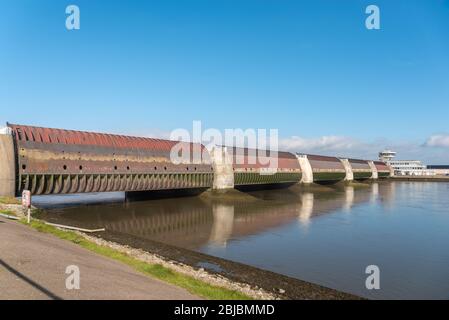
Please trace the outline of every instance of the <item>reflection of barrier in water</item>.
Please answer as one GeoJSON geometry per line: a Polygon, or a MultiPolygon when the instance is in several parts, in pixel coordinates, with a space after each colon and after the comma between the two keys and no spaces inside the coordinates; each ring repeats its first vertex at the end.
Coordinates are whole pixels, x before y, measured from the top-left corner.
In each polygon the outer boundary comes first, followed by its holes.
{"type": "Polygon", "coordinates": [[[355,197],[355,193],[354,188],[353,186],[346,186],[345,189],[345,198],[343,209],[348,212],[350,211],[353,205],[355,197]]]}
{"type": "Polygon", "coordinates": [[[231,237],[233,229],[234,221],[234,206],[227,204],[215,204],[212,206],[213,210],[213,222],[209,240],[213,244],[225,247],[228,239],[231,237]]]}
{"type": "Polygon", "coordinates": [[[379,184],[377,183],[372,183],[371,186],[371,197],[370,201],[371,203],[375,203],[377,200],[379,196],[379,184]]]}
{"type": "Polygon", "coordinates": [[[393,209],[395,204],[396,190],[396,182],[393,181],[391,182],[381,184],[381,188],[379,190],[380,203],[385,209],[389,210],[393,209]]]}
{"type": "Polygon", "coordinates": [[[311,216],[312,216],[313,212],[314,198],[314,194],[309,192],[307,192],[301,195],[301,206],[299,212],[299,220],[301,225],[306,227],[309,225],[311,216]]]}
{"type": "Polygon", "coordinates": [[[347,186],[343,189],[324,188],[311,191],[290,190],[264,191],[253,192],[250,200],[231,200],[224,201],[213,199],[196,197],[120,203],[104,205],[90,205],[82,207],[54,208],[57,213],[54,217],[61,217],[67,220],[51,222],[71,224],[92,229],[99,227],[104,227],[109,231],[129,235],[193,249],[209,244],[217,246],[229,246],[229,240],[263,233],[269,230],[287,225],[296,222],[306,229],[310,227],[313,218],[340,210],[351,210],[355,204],[369,202],[378,191],[380,198],[385,198],[390,189],[390,183],[386,182],[378,185],[356,188],[352,186],[347,186]]]}

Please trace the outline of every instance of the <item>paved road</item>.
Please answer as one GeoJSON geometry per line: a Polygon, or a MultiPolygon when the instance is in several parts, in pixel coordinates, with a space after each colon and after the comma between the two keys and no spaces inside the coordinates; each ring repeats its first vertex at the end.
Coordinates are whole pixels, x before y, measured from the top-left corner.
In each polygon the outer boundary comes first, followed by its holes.
{"type": "Polygon", "coordinates": [[[185,290],[146,276],[126,265],[111,259],[96,254],[74,244],[51,235],[42,233],[13,221],[5,219],[0,217],[0,299],[170,299],[199,299],[185,290]],[[68,265],[75,265],[79,267],[80,273],[80,290],[67,290],[65,283],[68,276],[65,272],[68,265]]]}

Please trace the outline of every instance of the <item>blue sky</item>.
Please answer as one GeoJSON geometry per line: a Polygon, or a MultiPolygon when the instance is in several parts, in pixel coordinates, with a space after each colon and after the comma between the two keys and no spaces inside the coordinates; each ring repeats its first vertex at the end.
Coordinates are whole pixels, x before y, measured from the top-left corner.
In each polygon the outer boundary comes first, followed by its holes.
{"type": "Polygon", "coordinates": [[[344,1],[224,0],[155,1],[43,0],[1,0],[0,8],[0,121],[85,130],[145,135],[164,134],[176,128],[192,128],[192,120],[200,120],[205,128],[278,128],[284,149],[372,158],[383,147],[393,147],[402,158],[412,157],[435,163],[449,163],[449,0],[344,1]],[[81,30],[69,31],[65,28],[65,7],[70,4],[78,5],[81,12],[81,30]],[[371,3],[380,7],[381,30],[365,29],[365,9],[371,3]]]}

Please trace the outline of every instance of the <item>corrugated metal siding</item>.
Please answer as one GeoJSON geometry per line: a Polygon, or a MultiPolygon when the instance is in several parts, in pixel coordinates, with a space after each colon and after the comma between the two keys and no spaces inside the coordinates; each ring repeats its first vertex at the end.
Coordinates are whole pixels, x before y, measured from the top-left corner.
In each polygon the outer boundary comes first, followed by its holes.
{"type": "Polygon", "coordinates": [[[271,164],[277,164],[277,169],[292,169],[290,171],[300,171],[300,166],[298,161],[295,155],[291,153],[279,151],[280,152],[272,152],[264,150],[243,148],[229,148],[227,152],[232,152],[233,164],[234,169],[252,169],[269,168],[271,164]]]}
{"type": "Polygon", "coordinates": [[[307,155],[307,157],[313,170],[316,171],[325,170],[336,171],[340,171],[345,172],[344,167],[343,165],[339,159],[335,157],[316,155],[307,155]]]}
{"type": "Polygon", "coordinates": [[[374,163],[378,171],[390,172],[390,168],[389,167],[386,163],[379,161],[374,161],[374,163]]]}
{"type": "MultiPolygon", "coordinates": [[[[154,150],[169,152],[179,141],[174,141],[150,138],[108,134],[103,133],[85,132],[81,131],[57,129],[29,126],[10,124],[8,126],[15,132],[18,141],[26,141],[49,144],[81,145],[86,146],[107,147],[117,149],[135,149],[156,151],[154,150]]],[[[189,143],[184,143],[193,147],[195,144],[200,150],[204,149],[204,145],[189,143]]]]}
{"type": "Polygon", "coordinates": [[[371,169],[368,163],[369,162],[365,160],[355,159],[348,159],[349,163],[350,163],[353,170],[362,170],[371,171],[371,169]]]}
{"type": "Polygon", "coordinates": [[[19,180],[19,192],[25,188],[33,190],[35,194],[112,191],[132,191],[168,189],[175,188],[190,188],[211,187],[213,179],[213,170],[204,147],[200,144],[182,143],[186,150],[190,150],[190,154],[183,163],[173,163],[170,158],[170,152],[174,146],[179,145],[176,141],[77,131],[17,125],[8,125],[12,128],[16,143],[18,160],[19,180]],[[199,163],[194,163],[194,151],[198,154],[204,153],[207,157],[201,162],[202,157],[198,155],[199,163]]]}

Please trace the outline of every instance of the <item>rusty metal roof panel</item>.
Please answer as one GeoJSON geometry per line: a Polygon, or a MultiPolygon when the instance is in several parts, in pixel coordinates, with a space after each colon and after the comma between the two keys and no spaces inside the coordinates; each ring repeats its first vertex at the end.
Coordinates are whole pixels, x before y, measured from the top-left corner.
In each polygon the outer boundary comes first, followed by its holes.
{"type": "Polygon", "coordinates": [[[329,156],[315,155],[309,155],[308,153],[307,157],[313,170],[327,170],[340,171],[344,171],[344,167],[341,161],[336,157],[329,156]]]}
{"type": "Polygon", "coordinates": [[[369,165],[368,161],[360,159],[348,159],[348,160],[352,167],[352,169],[361,169],[369,171],[371,171],[371,167],[369,165]]]}
{"type": "MultiPolygon", "coordinates": [[[[13,124],[9,124],[9,126],[16,134],[18,141],[30,141],[43,143],[47,144],[58,143],[82,145],[90,145],[105,146],[115,148],[138,149],[147,149],[165,151],[170,151],[172,147],[176,145],[178,141],[165,140],[150,138],[128,136],[89,132],[38,127],[13,124]]],[[[200,150],[205,149],[202,144],[200,150]]],[[[191,147],[196,144],[190,143],[191,147]]]]}
{"type": "Polygon", "coordinates": [[[281,169],[291,169],[296,171],[300,171],[300,166],[298,161],[295,155],[291,153],[282,151],[275,151],[256,149],[244,148],[240,148],[235,147],[227,149],[229,153],[232,153],[233,163],[234,168],[252,168],[256,169],[261,168],[270,168],[274,164],[276,168],[281,169]]]}
{"type": "Polygon", "coordinates": [[[374,161],[374,165],[375,165],[378,171],[390,171],[390,167],[385,163],[381,161],[374,161]]]}
{"type": "MultiPolygon", "coordinates": [[[[69,130],[55,129],[8,124],[13,131],[16,142],[18,159],[19,181],[26,181],[30,179],[43,187],[34,194],[40,194],[44,192],[42,188],[53,185],[53,177],[60,179],[67,177],[83,177],[88,176],[98,182],[97,175],[110,177],[114,175],[124,183],[128,176],[154,175],[169,176],[173,178],[172,184],[180,184],[186,174],[196,174],[198,179],[202,178],[204,174],[213,174],[213,168],[205,157],[198,157],[198,161],[193,161],[194,146],[199,147],[200,145],[181,143],[184,147],[190,146],[190,157],[185,157],[181,163],[172,162],[170,153],[172,146],[176,146],[179,142],[165,140],[124,136],[69,130]]],[[[112,187],[108,184],[108,190],[122,190],[118,186],[112,187]]],[[[69,189],[64,188],[57,192],[67,193],[69,189]]],[[[69,190],[90,190],[74,187],[69,190]]],[[[76,179],[69,178],[74,184],[78,183],[76,179]]],[[[151,188],[159,188],[157,184],[151,188]]],[[[199,150],[204,150],[203,145],[199,150]]],[[[102,184],[107,182],[101,180],[102,184]]]]}
{"type": "Polygon", "coordinates": [[[317,155],[307,154],[307,158],[310,160],[323,161],[336,162],[340,162],[340,161],[337,157],[329,156],[317,155]]]}

